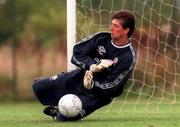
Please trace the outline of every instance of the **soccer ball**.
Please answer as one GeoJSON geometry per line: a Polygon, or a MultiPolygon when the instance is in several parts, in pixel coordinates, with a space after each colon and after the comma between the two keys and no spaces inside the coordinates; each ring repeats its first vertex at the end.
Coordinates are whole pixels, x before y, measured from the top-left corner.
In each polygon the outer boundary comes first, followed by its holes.
{"type": "Polygon", "coordinates": [[[82,109],[82,103],[79,97],[73,94],[67,94],[65,95],[60,99],[58,104],[58,108],[61,114],[65,116],[66,117],[74,117],[78,115],[82,109]]]}

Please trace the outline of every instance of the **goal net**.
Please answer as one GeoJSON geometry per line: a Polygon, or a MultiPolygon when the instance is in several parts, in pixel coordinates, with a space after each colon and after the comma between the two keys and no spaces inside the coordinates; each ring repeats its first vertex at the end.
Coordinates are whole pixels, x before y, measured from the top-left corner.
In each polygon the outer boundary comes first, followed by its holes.
{"type": "Polygon", "coordinates": [[[148,108],[153,104],[157,105],[157,109],[159,104],[166,104],[170,106],[170,107],[174,104],[180,103],[180,39],[180,19],[180,4],[179,0],[115,0],[76,0],[76,42],[94,33],[101,31],[108,31],[111,23],[111,17],[114,12],[121,10],[129,10],[135,15],[136,19],[136,29],[131,39],[135,48],[137,52],[137,62],[133,73],[124,90],[123,95],[119,97],[121,99],[115,99],[115,101],[119,101],[121,104],[120,110],[124,108],[129,104],[133,105],[133,109],[137,108],[139,104],[145,104],[144,108],[148,108]]]}

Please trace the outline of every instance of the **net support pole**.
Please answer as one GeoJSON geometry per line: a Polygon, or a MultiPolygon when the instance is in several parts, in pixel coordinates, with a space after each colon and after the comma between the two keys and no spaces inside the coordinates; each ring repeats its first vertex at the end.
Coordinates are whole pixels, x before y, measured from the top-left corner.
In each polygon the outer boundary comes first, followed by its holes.
{"type": "Polygon", "coordinates": [[[71,58],[73,53],[73,46],[75,45],[76,41],[76,0],[67,0],[67,5],[66,3],[67,9],[67,71],[71,71],[71,70],[75,69],[75,64],[74,66],[71,62],[71,58]]]}

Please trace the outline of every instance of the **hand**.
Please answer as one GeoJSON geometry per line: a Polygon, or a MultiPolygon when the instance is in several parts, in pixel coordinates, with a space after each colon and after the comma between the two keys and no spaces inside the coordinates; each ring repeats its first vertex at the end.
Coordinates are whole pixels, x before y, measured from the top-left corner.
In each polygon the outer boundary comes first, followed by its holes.
{"type": "Polygon", "coordinates": [[[112,60],[107,59],[103,59],[99,61],[101,62],[98,64],[93,64],[90,66],[90,70],[93,72],[101,72],[104,68],[108,68],[108,67],[112,66],[113,62],[112,60]]]}
{"type": "Polygon", "coordinates": [[[93,75],[92,71],[88,70],[85,72],[84,79],[84,87],[88,89],[91,89],[92,88],[94,84],[92,78],[93,80],[93,75]]]}

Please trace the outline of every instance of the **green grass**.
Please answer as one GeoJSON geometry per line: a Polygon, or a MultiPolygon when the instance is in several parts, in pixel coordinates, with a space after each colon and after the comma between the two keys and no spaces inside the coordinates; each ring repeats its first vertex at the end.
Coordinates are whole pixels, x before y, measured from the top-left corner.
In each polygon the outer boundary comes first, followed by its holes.
{"type": "Polygon", "coordinates": [[[0,104],[0,127],[180,127],[180,105],[176,104],[172,105],[170,109],[170,105],[166,104],[162,104],[158,105],[156,104],[152,104],[147,106],[147,104],[138,104],[136,105],[131,103],[123,105],[123,107],[122,108],[122,103],[118,101],[114,101],[113,103],[99,110],[87,117],[79,121],[73,122],[57,122],[42,113],[43,106],[36,102],[16,103],[6,103],[0,104]]]}

